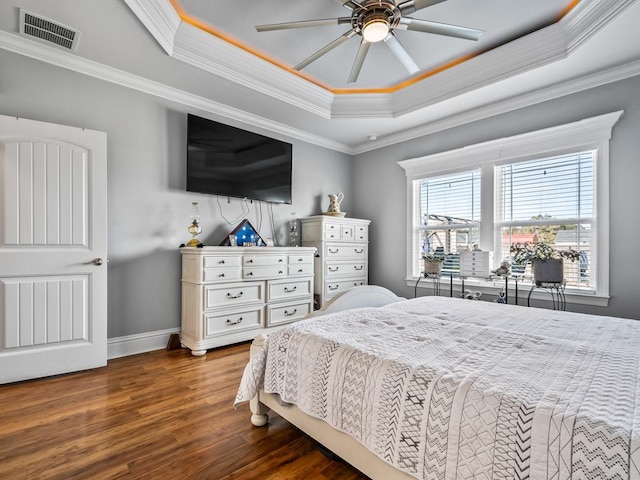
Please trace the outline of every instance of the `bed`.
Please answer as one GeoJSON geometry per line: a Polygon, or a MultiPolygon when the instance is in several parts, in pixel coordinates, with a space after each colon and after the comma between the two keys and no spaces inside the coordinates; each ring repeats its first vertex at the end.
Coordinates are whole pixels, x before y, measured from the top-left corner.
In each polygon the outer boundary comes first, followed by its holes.
{"type": "Polygon", "coordinates": [[[257,337],[239,387],[235,405],[249,400],[254,426],[265,425],[270,408],[372,478],[388,480],[417,478],[422,479],[640,479],[640,323],[632,320],[441,297],[424,297],[404,301],[383,289],[368,287],[369,293],[354,288],[315,317],[298,322],[268,337],[257,337]],[[371,298],[375,307],[364,306],[371,298]]]}

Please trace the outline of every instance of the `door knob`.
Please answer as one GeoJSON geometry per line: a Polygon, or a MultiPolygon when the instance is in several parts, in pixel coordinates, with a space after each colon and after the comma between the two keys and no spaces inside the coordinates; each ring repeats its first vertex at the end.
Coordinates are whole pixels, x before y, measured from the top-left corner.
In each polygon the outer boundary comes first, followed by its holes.
{"type": "Polygon", "coordinates": [[[86,263],[91,264],[93,264],[97,266],[99,266],[103,265],[104,262],[103,259],[98,257],[89,262],[86,263]]]}

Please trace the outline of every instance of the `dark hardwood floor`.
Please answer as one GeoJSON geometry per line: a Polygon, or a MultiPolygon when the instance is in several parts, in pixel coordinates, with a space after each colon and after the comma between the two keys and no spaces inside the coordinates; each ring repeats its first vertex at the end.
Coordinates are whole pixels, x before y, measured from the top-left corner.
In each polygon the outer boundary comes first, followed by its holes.
{"type": "Polygon", "coordinates": [[[188,350],[159,351],[112,360],[105,368],[26,382],[0,386],[0,480],[63,479],[195,479],[362,480],[367,478],[345,463],[326,458],[308,437],[279,417],[271,415],[268,427],[256,428],[251,425],[248,404],[234,409],[232,405],[241,374],[248,357],[249,343],[209,351],[205,357],[193,357],[188,350]]]}

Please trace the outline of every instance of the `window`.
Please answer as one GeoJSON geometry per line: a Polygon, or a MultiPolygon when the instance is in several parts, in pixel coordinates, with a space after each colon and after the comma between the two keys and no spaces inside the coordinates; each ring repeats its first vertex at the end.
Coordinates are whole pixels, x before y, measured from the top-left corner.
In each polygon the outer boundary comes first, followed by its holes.
{"type": "Polygon", "coordinates": [[[593,305],[606,305],[609,291],[608,253],[609,243],[609,141],[613,127],[623,112],[619,111],[564,125],[474,145],[455,150],[398,162],[406,170],[408,195],[407,280],[413,281],[421,272],[421,257],[425,252],[454,256],[462,249],[478,244],[481,249],[494,252],[494,268],[503,260],[509,258],[510,243],[538,240],[547,242],[561,249],[571,248],[580,251],[580,261],[564,265],[568,293],[594,296],[593,305]]]}
{"type": "MultiPolygon", "coordinates": [[[[414,234],[417,240],[415,244],[420,248],[418,258],[426,254],[442,256],[445,261],[443,267],[444,272],[456,273],[459,269],[459,258],[457,254],[461,250],[472,248],[473,244],[479,242],[479,229],[481,213],[480,204],[480,169],[444,175],[417,180],[417,187],[419,198],[418,219],[415,223],[414,234]]],[[[412,275],[417,276],[419,271],[415,271],[412,275]]]]}
{"type": "Polygon", "coordinates": [[[502,165],[495,167],[496,216],[495,233],[500,238],[495,247],[501,260],[510,260],[510,245],[514,243],[544,242],[560,250],[572,249],[580,252],[581,258],[579,262],[564,261],[565,278],[568,286],[591,289],[589,261],[591,257],[591,236],[594,219],[593,168],[595,151],[588,151],[502,165]]]}

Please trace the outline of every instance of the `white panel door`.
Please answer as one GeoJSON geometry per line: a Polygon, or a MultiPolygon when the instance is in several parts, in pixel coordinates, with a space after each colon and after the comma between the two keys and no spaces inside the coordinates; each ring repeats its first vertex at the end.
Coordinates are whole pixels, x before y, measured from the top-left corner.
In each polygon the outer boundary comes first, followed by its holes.
{"type": "Polygon", "coordinates": [[[5,383],[104,366],[107,358],[106,174],[106,133],[10,117],[0,116],[0,383],[5,383]]]}

